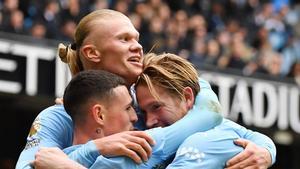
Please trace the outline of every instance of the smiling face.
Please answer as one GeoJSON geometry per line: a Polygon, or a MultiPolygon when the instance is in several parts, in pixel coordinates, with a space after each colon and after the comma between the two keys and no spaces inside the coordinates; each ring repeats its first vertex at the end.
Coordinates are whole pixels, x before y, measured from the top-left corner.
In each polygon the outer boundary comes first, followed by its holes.
{"type": "Polygon", "coordinates": [[[177,55],[166,53],[159,55],[151,53],[145,55],[143,60],[144,66],[143,71],[136,83],[135,82],[137,100],[141,109],[146,115],[146,124],[148,128],[163,126],[167,126],[182,118],[193,105],[194,103],[195,95],[199,92],[200,88],[198,81],[198,75],[196,70],[191,63],[177,55]]]}
{"type": "Polygon", "coordinates": [[[114,73],[121,76],[126,80],[128,84],[134,83],[139,75],[141,74],[143,65],[142,62],[142,55],[143,57],[142,46],[138,42],[139,38],[139,34],[129,19],[125,16],[121,15],[117,15],[109,19],[98,20],[99,24],[95,24],[89,36],[92,36],[94,44],[99,53],[100,57],[100,61],[97,65],[97,69],[98,68],[114,73]],[[97,37],[97,39],[94,38],[97,37]]]}
{"type": "Polygon", "coordinates": [[[182,118],[187,112],[190,106],[190,103],[186,101],[172,95],[165,90],[159,87],[154,85],[154,88],[159,95],[159,100],[155,99],[155,98],[151,93],[148,87],[144,85],[139,85],[136,89],[138,102],[141,109],[146,115],[146,124],[147,128],[159,127],[163,127],[168,126],[172,124],[182,118]]]}

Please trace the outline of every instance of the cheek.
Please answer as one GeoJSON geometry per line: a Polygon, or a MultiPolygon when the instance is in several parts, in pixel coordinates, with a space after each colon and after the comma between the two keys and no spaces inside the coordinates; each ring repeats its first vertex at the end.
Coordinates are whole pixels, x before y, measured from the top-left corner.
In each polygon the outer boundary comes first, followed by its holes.
{"type": "Polygon", "coordinates": [[[109,71],[109,72],[117,74],[123,77],[124,76],[124,72],[123,74],[125,68],[124,64],[125,64],[123,60],[116,58],[111,58],[109,62],[106,62],[106,68],[105,70],[109,71]]]}
{"type": "Polygon", "coordinates": [[[166,108],[160,115],[164,122],[167,123],[169,124],[167,125],[170,125],[181,119],[184,115],[182,114],[183,112],[181,108],[180,110],[180,104],[179,102],[176,106],[176,104],[173,106],[177,108],[176,109],[172,108],[166,108]]]}
{"type": "Polygon", "coordinates": [[[159,113],[159,116],[158,117],[160,121],[167,125],[172,124],[174,121],[174,114],[170,112],[167,111],[159,113]]]}
{"type": "Polygon", "coordinates": [[[126,57],[126,50],[125,50],[121,47],[120,47],[117,45],[113,45],[107,48],[106,49],[104,53],[104,56],[108,58],[107,59],[111,61],[112,62],[116,62],[113,64],[121,64],[119,63],[124,62],[124,58],[126,57]]]}
{"type": "MultiPolygon", "coordinates": [[[[128,127],[130,124],[130,119],[128,115],[123,115],[116,118],[120,118],[120,124],[125,127],[128,127]]],[[[124,113],[126,113],[125,111],[124,113]]]]}
{"type": "Polygon", "coordinates": [[[110,51],[110,53],[115,54],[113,55],[115,59],[123,60],[127,53],[127,49],[125,48],[123,47],[125,46],[119,45],[114,45],[116,46],[111,46],[110,51]]]}

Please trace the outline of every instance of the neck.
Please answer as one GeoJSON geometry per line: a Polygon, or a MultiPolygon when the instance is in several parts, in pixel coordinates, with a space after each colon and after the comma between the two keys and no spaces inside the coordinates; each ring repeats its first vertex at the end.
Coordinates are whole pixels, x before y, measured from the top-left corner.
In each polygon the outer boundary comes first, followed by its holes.
{"type": "Polygon", "coordinates": [[[85,126],[74,126],[74,130],[73,133],[74,131],[73,145],[83,144],[89,141],[97,138],[100,138],[103,137],[96,133],[96,130],[93,129],[93,128],[85,126]]]}

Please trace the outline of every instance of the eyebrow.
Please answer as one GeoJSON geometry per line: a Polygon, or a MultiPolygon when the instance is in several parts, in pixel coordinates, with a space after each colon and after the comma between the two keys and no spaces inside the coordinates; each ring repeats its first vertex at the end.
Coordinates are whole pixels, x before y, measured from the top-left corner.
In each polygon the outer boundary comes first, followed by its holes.
{"type": "Polygon", "coordinates": [[[138,40],[139,40],[140,34],[137,32],[132,33],[134,32],[118,32],[120,33],[116,34],[116,37],[124,36],[128,36],[136,38],[138,40]]]}
{"type": "Polygon", "coordinates": [[[148,109],[152,107],[153,106],[157,105],[161,105],[161,106],[165,105],[163,102],[155,101],[153,102],[152,102],[146,106],[146,109],[148,109]]]}
{"type": "Polygon", "coordinates": [[[131,106],[135,105],[134,104],[133,100],[132,98],[130,103],[126,105],[126,107],[131,106]]]}

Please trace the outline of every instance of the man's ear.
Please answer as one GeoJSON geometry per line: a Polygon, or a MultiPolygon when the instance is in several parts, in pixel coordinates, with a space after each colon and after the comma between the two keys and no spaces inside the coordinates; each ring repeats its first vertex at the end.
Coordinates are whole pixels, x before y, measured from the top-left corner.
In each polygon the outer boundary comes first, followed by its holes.
{"type": "Polygon", "coordinates": [[[104,125],[104,120],[105,118],[104,115],[105,117],[104,112],[104,108],[103,106],[99,104],[95,104],[92,108],[92,111],[93,117],[97,124],[98,123],[100,125],[104,125]]]}
{"type": "Polygon", "coordinates": [[[96,62],[94,63],[100,62],[101,58],[101,54],[100,53],[96,48],[97,47],[91,44],[87,44],[89,45],[84,45],[81,49],[83,56],[88,60],[92,62],[96,62]]]}
{"type": "Polygon", "coordinates": [[[183,93],[186,103],[187,109],[191,109],[193,107],[194,101],[195,100],[193,91],[191,87],[185,87],[183,91],[183,93]]]}

